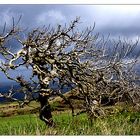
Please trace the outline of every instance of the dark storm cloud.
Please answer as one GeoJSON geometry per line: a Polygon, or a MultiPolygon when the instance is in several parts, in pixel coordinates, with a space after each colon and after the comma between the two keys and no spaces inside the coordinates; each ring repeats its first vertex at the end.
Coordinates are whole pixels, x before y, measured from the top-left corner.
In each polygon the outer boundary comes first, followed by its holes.
{"type": "MultiPolygon", "coordinates": [[[[0,5],[0,26],[1,30],[5,22],[6,22],[8,27],[10,27],[12,22],[11,23],[12,19],[13,16],[16,20],[21,15],[22,15],[22,19],[20,23],[22,27],[26,27],[30,29],[36,27],[50,24],[54,27],[57,23],[59,24],[63,24],[67,23],[67,24],[78,16],[81,17],[79,28],[84,29],[88,26],[93,26],[95,21],[96,25],[95,30],[95,33],[99,32],[102,35],[108,35],[110,32],[110,37],[119,38],[119,36],[126,37],[129,39],[136,40],[139,35],[140,37],[140,5],[136,6],[132,5],[126,6],[117,5],[119,6],[96,5],[18,5],[14,4],[12,5],[0,5]]],[[[10,46],[16,46],[15,49],[18,49],[18,45],[14,42],[11,42],[10,46]]],[[[4,76],[2,76],[0,80],[0,81],[4,79],[5,80],[4,76]]]]}
{"type": "Polygon", "coordinates": [[[12,16],[16,18],[18,18],[21,14],[22,16],[21,25],[26,26],[29,28],[45,25],[51,24],[54,25],[58,23],[61,24],[67,23],[74,19],[76,16],[80,16],[82,24],[79,25],[84,28],[87,26],[93,26],[94,22],[96,23],[96,27],[94,31],[99,32],[102,34],[107,34],[109,33],[115,36],[116,35],[135,36],[140,34],[140,6],[135,7],[131,6],[131,7],[114,6],[96,5],[17,5],[13,4],[15,5],[0,5],[0,25],[3,25],[6,21],[8,25],[9,24],[11,20],[12,16]]]}
{"type": "Polygon", "coordinates": [[[38,26],[47,24],[51,23],[51,24],[59,22],[60,23],[66,22],[65,23],[73,19],[77,16],[82,16],[80,11],[81,7],[80,9],[76,9],[80,6],[72,5],[74,6],[66,5],[0,5],[0,17],[2,20],[0,21],[0,25],[5,22],[10,22],[11,19],[13,15],[13,17],[17,17],[20,15],[22,15],[22,24],[26,25],[27,27],[38,26]]]}
{"type": "Polygon", "coordinates": [[[51,24],[53,27],[57,24],[63,24],[67,23],[67,24],[78,16],[81,17],[79,28],[83,30],[84,29],[88,26],[93,26],[95,21],[96,25],[95,30],[95,33],[99,32],[102,35],[106,35],[110,34],[111,38],[112,37],[118,38],[119,36],[126,37],[132,39],[136,39],[140,34],[140,5],[136,6],[132,5],[127,6],[123,5],[115,5],[111,6],[107,5],[40,5],[18,5],[15,4],[11,5],[0,5],[0,25],[1,29],[5,22],[7,23],[7,27],[11,25],[12,17],[15,17],[16,20],[21,15],[22,15],[22,19],[20,23],[22,27],[26,27],[29,29],[36,27],[51,24]]]}

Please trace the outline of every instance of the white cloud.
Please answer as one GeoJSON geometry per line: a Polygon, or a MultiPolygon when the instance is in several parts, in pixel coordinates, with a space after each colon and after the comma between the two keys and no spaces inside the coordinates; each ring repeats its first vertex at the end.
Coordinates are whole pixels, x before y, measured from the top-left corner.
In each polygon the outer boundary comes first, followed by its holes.
{"type": "Polygon", "coordinates": [[[1,18],[0,22],[0,26],[4,26],[5,22],[6,23],[6,27],[7,25],[8,27],[12,25],[12,18],[16,18],[15,19],[19,18],[19,16],[23,14],[19,13],[17,13],[13,12],[10,8],[5,10],[0,12],[0,20],[1,18]]]}
{"type": "Polygon", "coordinates": [[[10,10],[9,8],[8,10],[6,10],[0,13],[0,17],[1,21],[0,19],[0,25],[3,26],[6,21],[6,25],[9,26],[10,25],[12,20],[12,16],[14,15],[10,10]]]}
{"type": "Polygon", "coordinates": [[[38,24],[44,25],[49,24],[55,24],[59,23],[64,22],[66,21],[66,17],[59,11],[55,10],[49,10],[51,11],[41,13],[41,14],[37,16],[36,20],[38,24]]]}
{"type": "Polygon", "coordinates": [[[93,20],[98,24],[96,25],[100,28],[102,27],[104,28],[108,26],[108,27],[112,26],[113,27],[129,27],[138,23],[139,23],[140,17],[140,6],[138,5],[99,5],[95,6],[89,6],[85,9],[89,12],[89,16],[91,16],[93,20]]]}
{"type": "Polygon", "coordinates": [[[61,45],[60,39],[59,41],[57,38],[56,43],[56,45],[59,46],[61,45]]]}

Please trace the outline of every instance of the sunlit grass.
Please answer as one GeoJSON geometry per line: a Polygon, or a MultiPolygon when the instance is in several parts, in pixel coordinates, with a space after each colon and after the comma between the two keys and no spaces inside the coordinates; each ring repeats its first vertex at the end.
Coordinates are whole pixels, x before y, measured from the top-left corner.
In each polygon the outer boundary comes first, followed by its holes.
{"type": "Polygon", "coordinates": [[[0,135],[140,135],[140,113],[126,113],[118,114],[106,117],[107,118],[99,118],[95,120],[94,119],[92,125],[88,120],[86,114],[85,114],[72,118],[71,114],[64,112],[66,113],[55,113],[54,116],[55,127],[51,128],[46,127],[44,123],[40,120],[39,121],[38,115],[33,114],[31,115],[19,115],[17,116],[0,118],[0,135]]]}

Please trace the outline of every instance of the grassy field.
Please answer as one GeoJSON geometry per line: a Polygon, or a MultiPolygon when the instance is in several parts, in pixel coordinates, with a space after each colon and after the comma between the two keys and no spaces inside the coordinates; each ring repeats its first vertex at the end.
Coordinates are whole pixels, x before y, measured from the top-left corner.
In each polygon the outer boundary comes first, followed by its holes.
{"type": "Polygon", "coordinates": [[[64,111],[66,112],[55,112],[53,113],[54,119],[56,125],[54,128],[50,128],[46,127],[42,121],[40,121],[37,114],[20,115],[16,116],[6,117],[0,117],[0,135],[140,135],[140,113],[131,113],[127,112],[115,114],[111,116],[109,116],[105,118],[99,118],[95,120],[94,120],[92,124],[87,120],[87,116],[85,114],[72,118],[69,112],[64,111]]]}
{"type": "Polygon", "coordinates": [[[17,105],[17,103],[13,103],[0,105],[0,135],[140,135],[140,112],[134,108],[127,106],[123,104],[116,106],[107,107],[106,110],[107,110],[114,113],[103,118],[99,118],[95,120],[94,119],[92,124],[87,118],[86,114],[83,114],[76,117],[72,117],[70,112],[68,109],[68,105],[67,108],[61,99],[57,98],[56,99],[52,101],[51,105],[53,110],[53,118],[55,123],[55,127],[51,128],[46,127],[44,123],[38,118],[39,103],[33,102],[28,106],[26,106],[23,108],[17,108],[11,107],[17,105]]]}

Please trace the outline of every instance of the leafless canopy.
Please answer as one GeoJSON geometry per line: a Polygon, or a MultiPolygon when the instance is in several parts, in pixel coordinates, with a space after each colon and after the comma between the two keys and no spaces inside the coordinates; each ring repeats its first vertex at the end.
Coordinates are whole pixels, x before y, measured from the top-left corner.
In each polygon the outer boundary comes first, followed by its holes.
{"type": "MultiPolygon", "coordinates": [[[[61,89],[65,86],[70,86],[74,85],[79,93],[78,97],[84,101],[83,110],[95,116],[97,116],[96,109],[103,105],[108,104],[113,98],[113,102],[119,101],[123,99],[129,101],[133,103],[138,103],[139,99],[139,85],[135,83],[139,78],[134,68],[138,64],[139,56],[135,55],[133,59],[129,59],[129,55],[134,51],[137,45],[138,41],[134,43],[126,41],[120,41],[112,42],[109,51],[108,43],[109,41],[94,34],[94,26],[86,29],[82,31],[76,27],[79,22],[79,18],[77,18],[67,26],[62,27],[61,25],[57,25],[57,27],[53,28],[51,26],[40,28],[34,29],[27,34],[25,39],[21,39],[20,35],[23,31],[18,27],[19,20],[15,25],[15,21],[13,21],[13,25],[10,31],[6,32],[5,26],[4,29],[3,34],[0,35],[0,53],[4,58],[6,62],[1,62],[0,68],[4,73],[8,79],[13,80],[20,84],[25,95],[24,100],[21,105],[28,103],[32,100],[34,100],[33,95],[35,92],[39,93],[39,100],[41,104],[42,111],[41,118],[45,120],[47,124],[50,122],[51,114],[49,120],[44,114],[44,107],[49,108],[49,104],[48,99],[53,95],[58,95],[66,100],[70,106],[74,116],[74,109],[70,101],[62,94],[61,89]],[[10,75],[9,70],[15,70],[19,68],[19,67],[23,67],[32,70],[32,76],[30,77],[30,81],[28,81],[21,75],[14,78],[10,75]],[[6,42],[13,39],[14,39],[20,43],[21,49],[17,52],[13,52],[10,48],[6,46],[6,42]],[[60,86],[57,90],[50,88],[50,83],[56,83],[60,86]],[[105,97],[108,99],[107,102],[102,103],[105,97]]],[[[12,98],[13,93],[10,91],[7,95],[10,99],[17,100],[12,98]]],[[[7,97],[4,95],[1,92],[1,97],[7,97]]]]}

